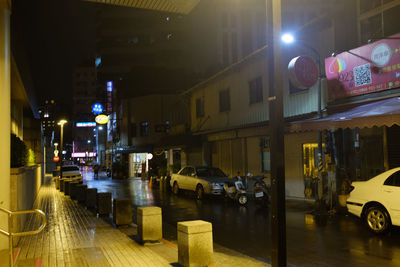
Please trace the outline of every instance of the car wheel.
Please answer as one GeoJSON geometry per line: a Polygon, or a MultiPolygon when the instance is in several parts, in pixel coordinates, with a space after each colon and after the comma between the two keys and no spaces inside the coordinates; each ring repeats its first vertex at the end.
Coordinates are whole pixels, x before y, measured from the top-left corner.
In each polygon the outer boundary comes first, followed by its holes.
{"type": "Polygon", "coordinates": [[[247,196],[245,195],[241,195],[238,200],[239,202],[239,204],[244,205],[247,203],[247,196]]]}
{"type": "Polygon", "coordinates": [[[177,182],[174,182],[173,187],[173,192],[176,196],[179,192],[179,187],[177,182]]]}
{"type": "Polygon", "coordinates": [[[370,230],[377,234],[381,234],[386,232],[389,229],[390,225],[390,221],[389,216],[385,209],[381,207],[377,206],[371,206],[373,207],[369,207],[366,213],[365,217],[366,223],[370,230]]]}
{"type": "Polygon", "coordinates": [[[202,186],[200,185],[199,184],[196,188],[196,198],[200,200],[201,199],[203,198],[204,194],[204,190],[202,186]]]}

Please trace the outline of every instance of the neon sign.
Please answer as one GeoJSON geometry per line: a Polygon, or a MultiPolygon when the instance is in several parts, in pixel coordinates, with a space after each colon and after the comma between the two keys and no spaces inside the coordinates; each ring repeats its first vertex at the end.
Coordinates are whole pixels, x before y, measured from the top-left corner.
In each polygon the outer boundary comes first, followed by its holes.
{"type": "Polygon", "coordinates": [[[109,120],[108,116],[101,114],[103,115],[100,115],[96,116],[95,121],[99,124],[106,124],[109,120]]]}
{"type": "Polygon", "coordinates": [[[96,127],[96,122],[77,122],[76,125],[76,127],[96,127]]]}
{"type": "Polygon", "coordinates": [[[103,111],[103,106],[99,103],[95,103],[92,107],[92,112],[97,115],[102,113],[103,111]]]}

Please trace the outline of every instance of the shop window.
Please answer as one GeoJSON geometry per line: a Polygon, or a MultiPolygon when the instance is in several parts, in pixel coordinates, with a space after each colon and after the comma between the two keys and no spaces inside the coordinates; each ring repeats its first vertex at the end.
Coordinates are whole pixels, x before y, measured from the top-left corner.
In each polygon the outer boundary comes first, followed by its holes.
{"type": "Polygon", "coordinates": [[[271,167],[270,150],[270,140],[266,138],[262,138],[261,140],[262,164],[262,171],[265,172],[269,172],[271,171],[271,167]]]}
{"type": "Polygon", "coordinates": [[[224,89],[226,90],[221,90],[219,93],[219,111],[222,112],[229,111],[230,109],[230,94],[229,89],[224,89]]]}
{"type": "Polygon", "coordinates": [[[250,104],[253,104],[258,103],[263,101],[263,92],[262,77],[260,76],[250,81],[249,82],[249,100],[250,104]]]}
{"type": "Polygon", "coordinates": [[[149,124],[146,120],[145,122],[141,122],[140,127],[140,132],[141,136],[148,136],[149,134],[149,124]]]}

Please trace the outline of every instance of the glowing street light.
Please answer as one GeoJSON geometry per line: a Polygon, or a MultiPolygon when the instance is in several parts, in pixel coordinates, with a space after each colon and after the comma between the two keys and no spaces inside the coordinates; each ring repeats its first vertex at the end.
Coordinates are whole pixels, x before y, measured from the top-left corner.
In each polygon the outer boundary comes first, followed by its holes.
{"type": "Polygon", "coordinates": [[[286,33],[282,35],[281,38],[282,41],[287,44],[293,43],[295,40],[293,35],[289,33],[286,33]]]}

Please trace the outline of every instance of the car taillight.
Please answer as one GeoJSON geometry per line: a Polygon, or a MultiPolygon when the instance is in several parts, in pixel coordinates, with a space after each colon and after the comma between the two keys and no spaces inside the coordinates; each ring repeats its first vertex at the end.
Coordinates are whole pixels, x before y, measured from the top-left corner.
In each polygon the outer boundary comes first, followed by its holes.
{"type": "Polygon", "coordinates": [[[350,186],[349,189],[348,193],[352,192],[355,188],[354,186],[350,186]]]}

